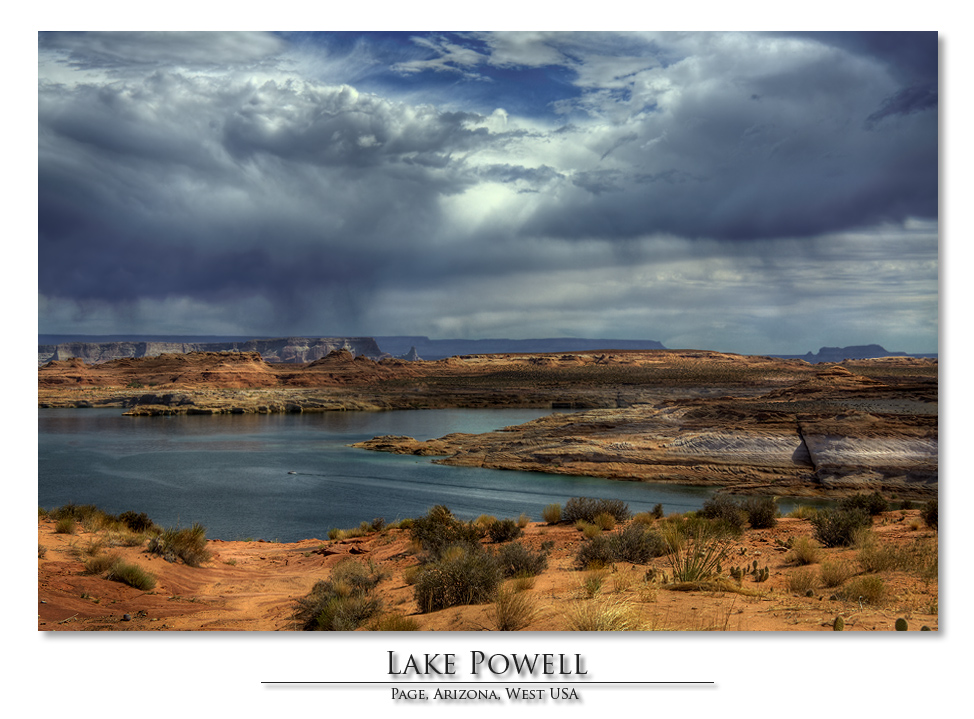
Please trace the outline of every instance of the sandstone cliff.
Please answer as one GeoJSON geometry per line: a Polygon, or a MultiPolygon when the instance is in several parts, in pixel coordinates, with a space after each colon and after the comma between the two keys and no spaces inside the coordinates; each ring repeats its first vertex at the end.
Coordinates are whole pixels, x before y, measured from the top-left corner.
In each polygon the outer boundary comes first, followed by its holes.
{"type": "Polygon", "coordinates": [[[265,361],[284,363],[307,363],[323,358],[334,350],[347,349],[354,355],[375,358],[381,357],[382,353],[374,339],[362,337],[348,338],[343,337],[321,338],[290,337],[273,339],[255,339],[243,341],[196,343],[147,341],[127,342],[69,342],[52,345],[38,345],[38,366],[54,361],[78,358],[89,364],[100,363],[123,358],[153,357],[169,353],[187,354],[193,352],[257,352],[265,361]]]}

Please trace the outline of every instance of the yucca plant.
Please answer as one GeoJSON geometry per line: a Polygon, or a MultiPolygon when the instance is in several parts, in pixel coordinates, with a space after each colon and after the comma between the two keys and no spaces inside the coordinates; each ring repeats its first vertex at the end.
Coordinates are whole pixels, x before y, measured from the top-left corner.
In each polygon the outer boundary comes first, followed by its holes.
{"type": "Polygon", "coordinates": [[[700,527],[685,539],[682,548],[674,547],[669,559],[675,582],[693,582],[706,580],[720,573],[722,564],[727,556],[729,544],[722,536],[711,533],[700,527]]]}

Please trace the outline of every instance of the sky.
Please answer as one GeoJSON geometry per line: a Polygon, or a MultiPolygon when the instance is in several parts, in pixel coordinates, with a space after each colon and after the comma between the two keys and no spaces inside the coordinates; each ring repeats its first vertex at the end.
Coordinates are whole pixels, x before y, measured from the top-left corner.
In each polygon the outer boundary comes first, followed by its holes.
{"type": "Polygon", "coordinates": [[[938,351],[938,40],[936,32],[519,32],[255,32],[41,32],[38,41],[38,332],[48,334],[172,334],[278,336],[424,335],[436,339],[575,337],[658,340],[666,346],[762,354],[802,354],[823,347],[878,343],[892,351],[938,351]]]}

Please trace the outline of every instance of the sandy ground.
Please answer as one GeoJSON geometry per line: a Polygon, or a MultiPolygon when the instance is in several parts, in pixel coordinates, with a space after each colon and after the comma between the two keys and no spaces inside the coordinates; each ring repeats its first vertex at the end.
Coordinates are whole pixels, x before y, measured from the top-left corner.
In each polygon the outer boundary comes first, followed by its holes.
{"type": "MultiPolygon", "coordinates": [[[[42,631],[151,631],[194,630],[227,631],[291,631],[299,628],[293,617],[296,603],[344,557],[379,567],[387,577],[376,587],[384,612],[413,618],[421,630],[475,631],[496,629],[492,604],[456,607],[426,614],[418,613],[412,587],[404,580],[403,570],[418,563],[405,530],[386,530],[363,537],[332,541],[313,539],[292,543],[209,541],[213,560],[198,568],[168,562],[140,547],[101,547],[151,572],[157,579],[156,588],[147,592],[83,571],[88,549],[106,537],[79,527],[76,534],[56,534],[53,520],[38,518],[38,629],[42,631]]],[[[897,618],[906,618],[911,631],[925,625],[938,630],[938,582],[901,572],[880,572],[889,596],[880,605],[836,599],[835,590],[816,585],[809,596],[789,591],[789,576],[802,569],[790,562],[784,543],[791,537],[813,535],[808,521],[783,517],[773,529],[748,530],[733,544],[727,566],[757,562],[771,571],[766,582],[745,578],[741,593],[727,590],[675,591],[670,584],[646,580],[649,570],[670,571],[666,558],[654,559],[650,565],[617,564],[604,570],[601,590],[591,598],[582,585],[589,573],[574,568],[574,558],[584,538],[573,526],[531,523],[519,541],[538,550],[542,542],[555,541],[547,569],[526,592],[537,613],[525,631],[566,630],[572,613],[587,605],[623,603],[640,619],[642,629],[686,631],[831,631],[834,618],[842,616],[847,631],[891,631],[897,618]]],[[[917,510],[888,512],[875,520],[874,530],[881,541],[904,546],[937,534],[924,526],[917,510]]],[[[822,561],[844,559],[857,566],[855,549],[824,549],[822,561]]]]}

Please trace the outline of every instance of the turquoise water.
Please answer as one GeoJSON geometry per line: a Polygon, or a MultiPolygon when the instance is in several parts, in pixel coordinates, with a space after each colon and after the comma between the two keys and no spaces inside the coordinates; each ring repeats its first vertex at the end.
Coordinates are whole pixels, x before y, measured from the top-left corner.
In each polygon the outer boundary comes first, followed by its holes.
{"type": "Polygon", "coordinates": [[[441,466],[424,457],[394,455],[350,448],[347,444],[385,434],[402,434],[425,440],[454,432],[482,432],[525,422],[547,413],[539,410],[438,410],[379,412],[334,412],[317,414],[123,417],[120,410],[40,409],[38,423],[38,504],[48,509],[68,503],[94,504],[109,512],[146,512],[157,524],[185,526],[200,521],[210,538],[229,539],[259,538],[282,541],[326,537],[330,528],[350,528],[380,516],[389,521],[422,515],[434,504],[446,504],[459,518],[468,519],[484,514],[515,518],[523,512],[540,521],[543,506],[575,496],[621,499],[635,512],[649,510],[661,502],[666,513],[696,509],[713,493],[707,489],[522,472],[441,466]]]}

